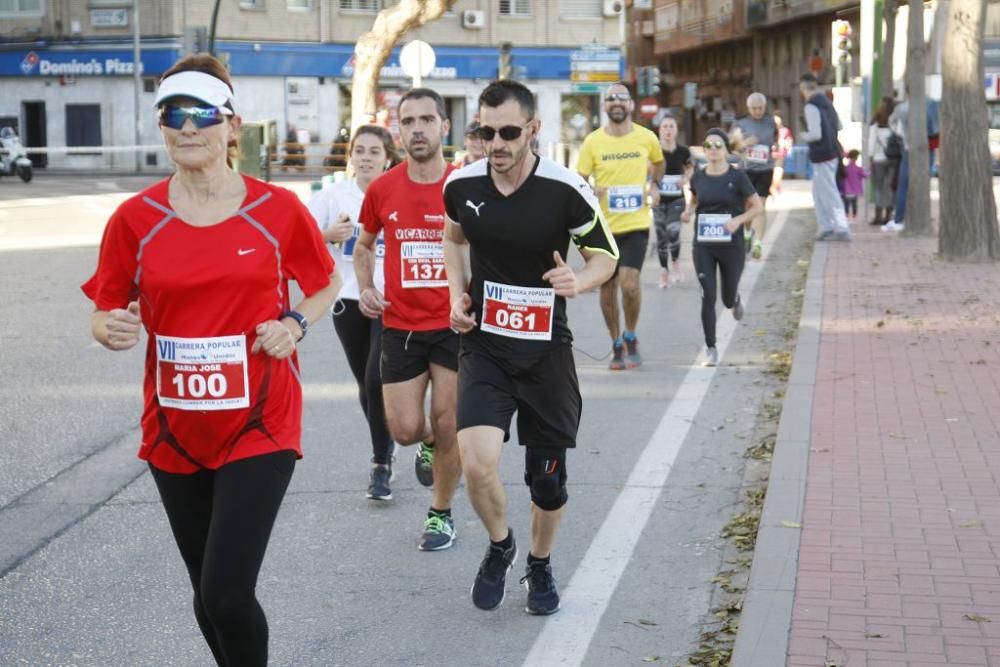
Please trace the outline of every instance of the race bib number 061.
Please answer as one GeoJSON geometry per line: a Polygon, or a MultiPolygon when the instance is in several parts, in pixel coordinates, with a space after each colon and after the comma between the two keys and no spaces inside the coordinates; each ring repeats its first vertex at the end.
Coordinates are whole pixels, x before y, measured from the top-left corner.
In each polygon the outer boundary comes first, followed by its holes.
{"type": "Polygon", "coordinates": [[[401,282],[403,288],[436,287],[447,286],[443,247],[440,242],[418,242],[410,241],[401,244],[401,282]]]}
{"type": "Polygon", "coordinates": [[[699,214],[697,217],[697,241],[705,243],[717,243],[730,242],[732,239],[732,234],[727,230],[725,226],[733,217],[728,214],[699,214]]]}
{"type": "Polygon", "coordinates": [[[484,294],[481,330],[503,336],[517,339],[546,341],[551,340],[554,299],[554,290],[550,288],[514,286],[484,281],[484,294]]]}
{"type": "Polygon", "coordinates": [[[184,338],[156,335],[157,370],[157,393],[160,405],[183,410],[212,411],[245,408],[249,407],[246,336],[242,335],[205,338],[184,338]]]}

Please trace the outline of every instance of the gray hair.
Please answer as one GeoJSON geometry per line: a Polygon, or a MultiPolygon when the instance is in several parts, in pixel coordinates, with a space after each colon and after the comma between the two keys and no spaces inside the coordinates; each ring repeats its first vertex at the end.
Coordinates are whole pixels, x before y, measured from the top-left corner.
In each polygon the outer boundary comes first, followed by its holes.
{"type": "Polygon", "coordinates": [[[767,99],[765,95],[759,92],[753,92],[748,96],[746,100],[746,104],[748,107],[752,104],[757,104],[762,105],[766,107],[767,99]]]}

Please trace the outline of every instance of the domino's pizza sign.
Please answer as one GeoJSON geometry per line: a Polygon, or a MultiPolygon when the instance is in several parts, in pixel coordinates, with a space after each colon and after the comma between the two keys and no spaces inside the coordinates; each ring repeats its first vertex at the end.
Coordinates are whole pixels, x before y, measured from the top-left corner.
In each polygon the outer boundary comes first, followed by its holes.
{"type": "Polygon", "coordinates": [[[21,62],[20,67],[21,71],[26,75],[30,74],[38,65],[40,58],[34,51],[30,51],[21,62]]]}

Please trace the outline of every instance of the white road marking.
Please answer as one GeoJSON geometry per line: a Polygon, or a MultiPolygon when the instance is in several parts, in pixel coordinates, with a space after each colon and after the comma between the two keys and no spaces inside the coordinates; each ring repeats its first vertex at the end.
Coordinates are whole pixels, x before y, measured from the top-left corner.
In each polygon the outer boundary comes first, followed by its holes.
{"type": "MultiPolygon", "coordinates": [[[[691,367],[680,385],[660,423],[639,457],[624,487],[561,596],[561,611],[548,619],[524,662],[524,667],[578,666],[583,662],[595,632],[641,535],[713,379],[717,368],[691,367]]],[[[739,288],[746,307],[759,275],[766,265],[773,244],[766,244],[761,261],[748,261],[739,288]]],[[[717,329],[717,347],[722,361],[738,324],[730,317],[719,318],[717,329]]],[[[790,211],[783,206],[769,230],[768,238],[779,238],[790,211]]]]}

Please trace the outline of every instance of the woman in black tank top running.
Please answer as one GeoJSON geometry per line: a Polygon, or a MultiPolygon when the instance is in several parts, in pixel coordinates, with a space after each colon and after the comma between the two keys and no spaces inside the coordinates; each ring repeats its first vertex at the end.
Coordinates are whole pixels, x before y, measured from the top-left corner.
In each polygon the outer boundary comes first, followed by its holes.
{"type": "Polygon", "coordinates": [[[701,316],[706,344],[705,366],[717,366],[719,355],[716,346],[716,315],[717,271],[721,282],[721,295],[724,306],[733,310],[734,319],[741,320],[744,309],[737,289],[745,261],[744,227],[764,208],[762,202],[745,172],[736,169],[727,162],[729,147],[728,137],[722,129],[712,128],[706,135],[703,145],[707,160],[707,167],[692,174],[689,186],[692,196],[682,216],[684,222],[694,221],[695,229],[692,251],[694,267],[702,288],[701,316]]]}

